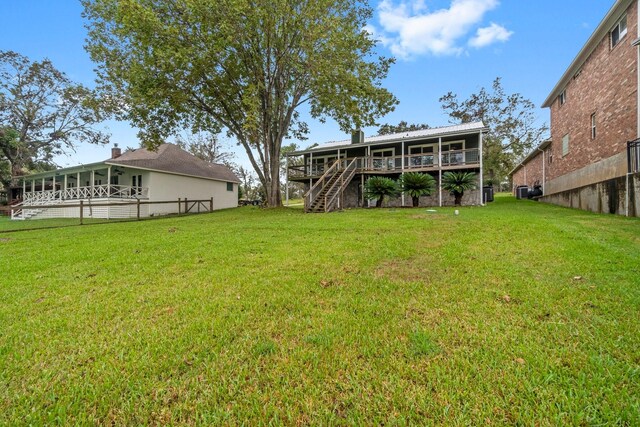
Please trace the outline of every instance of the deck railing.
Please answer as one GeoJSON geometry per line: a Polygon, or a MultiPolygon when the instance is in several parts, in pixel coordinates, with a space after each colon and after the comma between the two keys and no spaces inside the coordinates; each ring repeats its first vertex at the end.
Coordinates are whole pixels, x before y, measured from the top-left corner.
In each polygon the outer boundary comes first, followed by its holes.
{"type": "Polygon", "coordinates": [[[102,198],[137,199],[143,199],[148,198],[148,188],[144,187],[105,184],[101,185],[69,188],[60,190],[51,190],[31,192],[25,193],[23,199],[24,204],[34,205],[47,204],[59,200],[89,199],[102,198]]]}
{"type": "Polygon", "coordinates": [[[628,173],[636,173],[640,172],[640,139],[636,140],[627,142],[628,173]]]}
{"type": "MultiPolygon", "coordinates": [[[[472,149],[447,151],[440,154],[436,153],[425,153],[384,157],[364,156],[352,158],[346,158],[340,159],[345,165],[356,159],[356,173],[375,173],[377,172],[388,173],[419,170],[423,171],[444,169],[468,166],[476,166],[480,165],[479,151],[476,147],[472,149]]],[[[289,178],[315,177],[324,175],[327,171],[329,165],[321,164],[316,164],[308,165],[295,165],[289,166],[289,178]]]]}

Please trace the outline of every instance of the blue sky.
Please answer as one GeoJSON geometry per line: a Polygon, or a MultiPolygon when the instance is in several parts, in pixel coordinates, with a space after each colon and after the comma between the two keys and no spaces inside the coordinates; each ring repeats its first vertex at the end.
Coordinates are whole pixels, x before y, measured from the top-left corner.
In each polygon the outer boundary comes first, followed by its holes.
{"type": "MultiPolygon", "coordinates": [[[[396,123],[402,120],[441,126],[449,123],[438,102],[439,97],[451,91],[463,98],[483,87],[489,87],[495,77],[501,77],[507,93],[519,92],[539,106],[614,2],[610,0],[535,0],[407,0],[374,0],[369,3],[376,9],[368,28],[381,40],[380,51],[384,56],[395,56],[398,60],[391,70],[385,85],[401,101],[395,111],[380,119],[381,123],[396,123]]],[[[47,57],[73,80],[90,86],[94,84],[93,64],[83,48],[86,32],[83,26],[80,2],[73,0],[0,0],[0,50],[12,50],[36,60],[47,57]]],[[[56,158],[61,167],[103,160],[109,156],[110,148],[85,145],[70,155],[56,158]]],[[[309,140],[300,142],[300,146],[347,138],[332,121],[324,124],[310,120],[309,140]]],[[[111,140],[123,147],[139,145],[135,130],[126,123],[112,122],[104,123],[112,136],[111,140]]],[[[237,151],[237,162],[247,165],[244,153],[230,142],[230,149],[237,151]]],[[[548,110],[538,109],[539,122],[548,122],[548,110]]],[[[365,135],[375,134],[376,128],[367,128],[365,135]]]]}

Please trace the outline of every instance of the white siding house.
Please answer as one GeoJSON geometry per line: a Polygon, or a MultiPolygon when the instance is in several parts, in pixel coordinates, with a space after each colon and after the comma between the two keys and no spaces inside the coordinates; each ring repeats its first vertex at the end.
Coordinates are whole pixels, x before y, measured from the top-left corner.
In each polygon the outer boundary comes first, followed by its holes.
{"type": "Polygon", "coordinates": [[[101,162],[44,172],[27,176],[15,177],[22,184],[22,197],[19,203],[13,206],[12,219],[31,219],[80,216],[79,202],[84,203],[83,216],[99,218],[121,218],[136,217],[140,208],[140,216],[151,216],[178,213],[181,208],[177,200],[206,200],[205,208],[222,209],[237,206],[239,180],[227,166],[206,162],[167,142],[154,151],[142,148],[123,152],[118,147],[112,148],[112,158],[101,162]],[[141,201],[139,206],[130,203],[141,201]],[[77,207],[64,207],[72,205],[77,207]]]}

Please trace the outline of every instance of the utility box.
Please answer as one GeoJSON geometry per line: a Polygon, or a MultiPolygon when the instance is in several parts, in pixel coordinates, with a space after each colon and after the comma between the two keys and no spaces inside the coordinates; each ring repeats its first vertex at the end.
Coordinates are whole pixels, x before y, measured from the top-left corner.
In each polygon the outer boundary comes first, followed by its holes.
{"type": "Polygon", "coordinates": [[[520,186],[519,185],[516,189],[516,198],[519,199],[527,199],[529,190],[528,186],[524,185],[520,186]]]}
{"type": "Polygon", "coordinates": [[[493,202],[494,200],[494,190],[492,186],[484,186],[483,189],[483,203],[493,202]]]}

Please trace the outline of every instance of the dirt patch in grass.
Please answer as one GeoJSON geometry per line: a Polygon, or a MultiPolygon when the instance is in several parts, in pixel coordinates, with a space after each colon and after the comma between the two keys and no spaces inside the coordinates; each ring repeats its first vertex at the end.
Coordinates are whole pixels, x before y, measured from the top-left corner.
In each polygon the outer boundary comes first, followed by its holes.
{"type": "Polygon", "coordinates": [[[375,270],[375,277],[388,279],[394,282],[422,282],[426,284],[430,283],[434,273],[433,269],[430,265],[429,260],[422,257],[413,257],[408,259],[399,259],[383,261],[375,270]]]}

